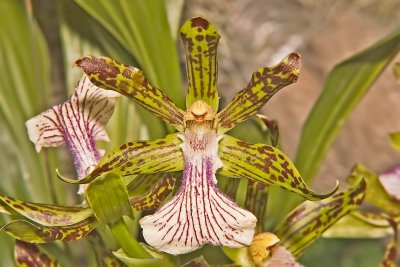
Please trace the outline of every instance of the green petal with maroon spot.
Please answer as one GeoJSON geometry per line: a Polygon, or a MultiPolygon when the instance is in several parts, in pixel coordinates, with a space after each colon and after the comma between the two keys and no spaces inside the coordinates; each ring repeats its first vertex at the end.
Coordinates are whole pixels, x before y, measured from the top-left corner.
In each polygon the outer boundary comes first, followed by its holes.
{"type": "Polygon", "coordinates": [[[8,209],[11,209],[17,213],[39,224],[46,226],[62,226],[74,224],[86,219],[92,215],[92,211],[88,208],[78,207],[71,207],[54,205],[42,204],[26,202],[6,196],[0,194],[0,203],[3,202],[8,206],[8,209]]]}
{"type": "Polygon", "coordinates": [[[110,171],[117,173],[123,176],[135,174],[134,175],[150,173],[165,172],[173,172],[183,170],[183,160],[184,162],[182,151],[179,145],[182,143],[176,134],[170,134],[164,138],[148,141],[137,141],[127,143],[108,153],[100,160],[98,164],[90,174],[82,180],[70,179],[59,175],[59,178],[69,183],[75,183],[84,184],[92,181],[103,173],[110,171]]]}
{"type": "Polygon", "coordinates": [[[294,209],[281,223],[274,232],[280,239],[280,245],[285,247],[287,249],[296,257],[300,256],[309,245],[310,245],[326,231],[330,227],[338,221],[338,220],[351,211],[356,209],[364,200],[366,188],[366,182],[359,177],[358,183],[353,187],[341,192],[339,192],[328,198],[323,200],[314,202],[306,201],[294,209]]]}
{"type": "Polygon", "coordinates": [[[219,154],[224,166],[220,170],[221,174],[228,176],[248,178],[270,185],[278,186],[296,193],[309,200],[318,200],[326,198],[334,194],[338,187],[338,183],[331,192],[324,194],[319,194],[308,188],[297,170],[289,158],[278,149],[269,145],[261,144],[254,144],[242,141],[225,134],[219,145],[219,154]]]}
{"type": "Polygon", "coordinates": [[[13,237],[20,240],[31,243],[45,243],[58,240],[65,241],[75,240],[80,239],[86,236],[97,224],[97,222],[94,217],[90,217],[78,223],[73,225],[63,226],[43,226],[35,224],[25,220],[16,220],[9,223],[3,226],[0,230],[4,231],[13,237]]]}
{"type": "Polygon", "coordinates": [[[180,36],[186,52],[186,62],[188,82],[188,93],[186,99],[186,107],[188,108],[199,99],[207,103],[214,111],[218,110],[219,99],[216,85],[217,77],[217,47],[220,36],[216,28],[205,19],[201,17],[195,17],[185,22],[180,31],[180,36]]]}
{"type": "Polygon", "coordinates": [[[60,266],[56,259],[55,259],[47,253],[39,248],[38,245],[33,244],[17,240],[16,239],[15,250],[15,262],[17,267],[28,267],[32,266],[34,267],[38,266],[45,267],[56,267],[60,266]]]}
{"type": "Polygon", "coordinates": [[[277,65],[270,67],[262,68],[254,72],[248,85],[243,90],[236,94],[232,101],[222,111],[217,114],[217,118],[219,122],[218,129],[217,129],[219,133],[223,133],[234,127],[237,124],[246,120],[251,116],[256,114],[268,101],[271,97],[281,89],[286,86],[296,82],[300,72],[300,66],[301,64],[300,55],[296,53],[292,53],[287,56],[277,65]]]}
{"type": "Polygon", "coordinates": [[[74,63],[87,74],[92,83],[99,87],[116,91],[130,98],[145,108],[161,118],[174,127],[179,131],[183,131],[183,111],[178,108],[171,99],[160,90],[150,84],[146,79],[142,71],[134,67],[122,64],[110,58],[102,57],[87,56],[79,59],[74,63]]]}
{"type": "Polygon", "coordinates": [[[164,202],[173,192],[175,185],[176,179],[172,174],[168,173],[164,173],[162,174],[156,174],[142,175],[136,178],[127,186],[128,192],[130,196],[130,204],[134,210],[147,210],[156,208],[164,202]],[[140,191],[147,190],[144,192],[140,191]]]}
{"type": "Polygon", "coordinates": [[[393,236],[387,246],[385,252],[384,257],[380,265],[380,267],[395,267],[397,266],[396,261],[397,263],[397,248],[398,230],[398,226],[394,220],[390,219],[389,222],[390,223],[392,227],[394,232],[393,236]]]}
{"type": "Polygon", "coordinates": [[[249,180],[247,186],[247,192],[245,204],[244,208],[254,214],[257,218],[259,222],[256,227],[256,233],[260,233],[264,231],[263,227],[264,217],[266,211],[268,195],[268,187],[265,183],[253,180],[249,180]]]}

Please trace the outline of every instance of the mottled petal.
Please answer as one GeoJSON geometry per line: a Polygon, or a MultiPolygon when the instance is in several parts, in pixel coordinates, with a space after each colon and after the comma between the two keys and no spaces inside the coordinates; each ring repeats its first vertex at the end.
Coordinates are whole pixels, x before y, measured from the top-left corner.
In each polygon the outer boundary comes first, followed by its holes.
{"type": "Polygon", "coordinates": [[[301,177],[294,165],[286,155],[276,148],[265,144],[253,144],[245,142],[224,134],[224,138],[219,142],[219,155],[224,165],[221,170],[221,174],[229,176],[247,178],[262,182],[266,184],[279,186],[298,194],[310,200],[317,200],[326,198],[334,194],[338,187],[337,184],[334,190],[326,194],[319,194],[309,189],[301,177]]]}
{"type": "Polygon", "coordinates": [[[218,139],[214,134],[206,134],[200,139],[187,140],[186,136],[190,138],[190,134],[184,134],[182,147],[185,157],[185,165],[182,184],[177,194],[154,214],[145,217],[140,220],[145,240],[152,246],[159,250],[172,254],[183,254],[197,249],[207,243],[218,246],[237,247],[242,247],[250,244],[253,238],[254,230],[257,220],[255,216],[242,208],[221,193],[217,188],[215,174],[216,170],[221,167],[221,162],[217,155],[218,139]]]}
{"type": "Polygon", "coordinates": [[[296,53],[291,53],[278,64],[274,66],[260,69],[253,73],[250,83],[234,97],[232,101],[217,115],[219,123],[218,133],[224,133],[239,123],[246,120],[251,116],[256,114],[267,102],[270,98],[282,88],[295,82],[296,82],[300,71],[300,55],[296,53]]]}
{"type": "Polygon", "coordinates": [[[83,178],[86,174],[100,159],[102,155],[96,146],[96,141],[101,140],[109,141],[109,139],[104,127],[113,113],[116,98],[120,95],[114,92],[101,90],[90,82],[88,78],[83,76],[70,99],[62,104],[55,106],[26,122],[27,127],[30,140],[34,143],[38,152],[44,147],[53,147],[65,144],[73,156],[75,166],[79,178],[83,178]]]}
{"type": "Polygon", "coordinates": [[[27,267],[25,266],[34,267],[38,266],[45,267],[55,267],[60,266],[57,261],[51,257],[48,253],[43,251],[39,249],[38,245],[32,244],[25,242],[17,240],[15,244],[15,259],[17,267],[27,267]]]}
{"type": "Polygon", "coordinates": [[[110,171],[117,173],[123,176],[134,174],[141,174],[163,172],[173,172],[183,170],[183,163],[184,159],[180,145],[182,141],[178,138],[176,134],[171,134],[164,138],[148,141],[140,141],[130,142],[121,146],[113,151],[106,154],[99,162],[90,174],[80,181],[59,176],[61,180],[71,183],[88,183],[90,182],[103,173],[110,171]]]}
{"type": "Polygon", "coordinates": [[[194,17],[186,22],[182,27],[180,31],[180,36],[186,52],[186,62],[188,82],[188,93],[186,99],[186,106],[189,107],[198,100],[201,100],[207,103],[214,111],[218,111],[218,105],[219,101],[218,94],[216,87],[217,73],[217,47],[220,36],[216,28],[205,19],[201,17],[194,17]]]}
{"type": "Polygon", "coordinates": [[[149,83],[144,76],[143,72],[136,68],[116,62],[115,60],[105,57],[86,56],[81,58],[76,61],[76,65],[85,72],[94,84],[102,88],[116,91],[130,98],[145,108],[161,118],[174,127],[179,131],[183,131],[183,111],[178,108],[172,100],[161,91],[149,83]]]}
{"type": "MultiPolygon", "coordinates": [[[[256,216],[260,222],[263,222],[265,216],[267,204],[268,196],[268,187],[265,183],[252,180],[248,180],[247,191],[245,205],[244,205],[247,210],[256,215],[256,216]]],[[[257,224],[256,232],[260,234],[263,230],[263,223],[257,224]]]]}
{"type": "Polygon", "coordinates": [[[396,222],[392,219],[388,220],[392,227],[394,232],[393,236],[387,246],[386,249],[384,257],[380,265],[380,267],[395,267],[397,266],[396,261],[397,263],[397,250],[398,230],[398,226],[396,222]]]}

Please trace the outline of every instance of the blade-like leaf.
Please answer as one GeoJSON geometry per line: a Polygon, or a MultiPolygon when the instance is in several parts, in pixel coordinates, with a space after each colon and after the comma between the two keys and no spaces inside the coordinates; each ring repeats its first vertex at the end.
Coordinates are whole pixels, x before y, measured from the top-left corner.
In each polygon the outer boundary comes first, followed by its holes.
{"type": "Polygon", "coordinates": [[[117,173],[123,176],[133,174],[139,174],[163,172],[173,172],[183,170],[183,155],[180,147],[181,141],[176,134],[171,134],[162,139],[160,139],[149,141],[142,141],[130,142],[109,153],[106,154],[91,173],[85,178],[81,180],[70,179],[60,176],[61,179],[70,183],[88,183],[103,173],[110,171],[117,173]]]}
{"type": "Polygon", "coordinates": [[[20,240],[31,243],[45,243],[57,240],[68,241],[72,240],[76,240],[84,237],[98,224],[94,217],[90,217],[84,220],[77,224],[66,226],[44,226],[36,225],[32,223],[25,220],[16,220],[9,223],[3,226],[0,230],[4,231],[13,237],[20,240]]]}
{"type": "Polygon", "coordinates": [[[395,216],[400,214],[400,203],[391,197],[390,197],[381,184],[378,177],[363,166],[361,165],[356,165],[352,170],[353,175],[349,176],[348,181],[349,185],[354,185],[358,182],[357,177],[362,176],[365,180],[367,184],[366,198],[364,199],[368,202],[388,213],[395,216]]]}
{"type": "Polygon", "coordinates": [[[161,258],[143,259],[133,258],[126,255],[122,250],[117,250],[119,251],[113,252],[114,256],[118,258],[119,260],[125,264],[130,267],[170,267],[177,266],[172,263],[166,258],[161,258]]]}
{"type": "Polygon", "coordinates": [[[6,196],[0,194],[0,203],[3,202],[11,209],[15,212],[39,224],[46,226],[59,226],[75,224],[90,217],[93,213],[89,208],[60,206],[55,205],[41,204],[29,202],[26,202],[6,196]]]}
{"type": "Polygon", "coordinates": [[[328,76],[323,90],[307,119],[303,129],[299,147],[297,153],[295,163],[298,168],[307,181],[312,181],[322,161],[344,123],[357,104],[397,53],[400,49],[400,31],[398,31],[352,57],[335,66],[328,76]]]}
{"type": "Polygon", "coordinates": [[[15,246],[15,256],[16,266],[21,267],[37,267],[41,266],[46,267],[56,267],[60,266],[55,258],[54,260],[50,255],[39,249],[38,245],[32,244],[25,242],[17,240],[15,246]]]}
{"type": "Polygon", "coordinates": [[[329,197],[337,190],[337,184],[334,190],[326,194],[318,194],[307,187],[294,165],[281,151],[274,147],[262,144],[251,144],[229,136],[225,134],[223,138],[220,142],[219,151],[219,155],[224,165],[220,172],[224,175],[236,177],[242,177],[251,179],[262,182],[266,184],[279,186],[296,193],[310,200],[317,200],[329,197]]]}
{"type": "Polygon", "coordinates": [[[97,179],[91,183],[89,185],[86,192],[86,198],[94,214],[102,226],[109,224],[113,224],[121,220],[123,216],[133,216],[133,211],[130,205],[128,193],[123,178],[114,172],[108,172],[103,174],[97,179]]]}
{"type": "Polygon", "coordinates": [[[97,263],[99,267],[122,267],[124,266],[112,253],[106,246],[97,231],[92,231],[87,237],[93,249],[96,256],[97,263]]]}
{"type": "Polygon", "coordinates": [[[397,263],[397,249],[398,229],[398,225],[393,220],[389,220],[394,232],[393,236],[387,246],[386,249],[384,257],[380,265],[380,267],[395,267],[397,266],[396,261],[397,263]]]}
{"type": "Polygon", "coordinates": [[[180,36],[184,47],[186,51],[186,62],[188,81],[188,93],[186,97],[186,107],[188,108],[199,99],[205,102],[215,111],[217,111],[219,102],[218,94],[216,86],[218,69],[217,68],[217,47],[220,36],[215,26],[205,19],[201,17],[195,17],[185,22],[180,31],[180,36]]]}
{"type": "MultiPolygon", "coordinates": [[[[133,190],[129,191],[130,197],[130,203],[133,209],[138,211],[143,210],[147,210],[156,208],[162,204],[167,198],[173,192],[176,180],[173,175],[169,173],[161,174],[161,177],[157,177],[157,174],[148,175],[144,175],[141,177],[137,177],[135,180],[142,177],[147,178],[151,180],[149,176],[154,176],[159,179],[153,183],[148,191],[141,194],[133,194],[133,192],[139,190],[133,190]]],[[[129,190],[129,185],[127,189],[129,190]]]]}
{"type": "Polygon", "coordinates": [[[183,131],[183,111],[176,106],[174,102],[160,90],[150,84],[146,79],[142,71],[130,66],[121,64],[112,59],[105,57],[96,57],[89,56],[78,59],[75,64],[84,71],[88,76],[93,84],[102,88],[116,91],[127,96],[145,108],[161,118],[174,127],[179,131],[183,131]]]}
{"type": "Polygon", "coordinates": [[[222,111],[217,114],[217,118],[219,122],[218,129],[217,129],[219,133],[224,133],[239,123],[246,120],[251,116],[256,114],[268,101],[271,97],[281,89],[286,86],[296,82],[300,71],[300,55],[296,53],[292,53],[287,56],[278,64],[272,67],[268,67],[257,70],[252,76],[249,84],[243,90],[236,94],[232,101],[222,111]]]}
{"type": "Polygon", "coordinates": [[[274,233],[281,239],[280,244],[286,248],[296,257],[300,256],[308,246],[312,244],[315,240],[321,236],[325,230],[326,230],[342,217],[359,206],[362,202],[365,196],[366,182],[359,177],[358,183],[353,187],[343,192],[339,192],[328,198],[320,201],[314,202],[306,201],[299,206],[294,210],[283,220],[274,233]]]}

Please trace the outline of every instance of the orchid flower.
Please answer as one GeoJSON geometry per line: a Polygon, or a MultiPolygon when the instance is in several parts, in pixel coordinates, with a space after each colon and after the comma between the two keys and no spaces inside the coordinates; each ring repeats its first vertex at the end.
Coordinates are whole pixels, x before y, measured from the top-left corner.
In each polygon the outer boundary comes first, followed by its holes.
{"type": "MultiPolygon", "coordinates": [[[[35,145],[38,152],[44,147],[57,146],[65,144],[72,155],[79,179],[83,177],[98,163],[103,153],[96,145],[96,140],[109,140],[105,128],[106,124],[113,112],[118,93],[103,90],[92,84],[87,77],[83,76],[79,82],[72,96],[64,103],[53,107],[37,116],[27,121],[28,135],[35,145]]],[[[44,243],[59,240],[66,241],[79,239],[84,237],[98,225],[99,221],[90,206],[82,205],[73,207],[27,202],[0,194],[0,213],[13,215],[13,220],[0,228],[2,230],[19,240],[31,243],[44,243]]],[[[157,174],[150,177],[145,175],[139,176],[126,186],[130,205],[136,211],[157,208],[174,189],[175,178],[170,174],[157,174]]]]}
{"type": "MultiPolygon", "coordinates": [[[[42,147],[56,147],[65,144],[73,158],[74,165],[78,175],[78,179],[85,177],[101,158],[104,152],[98,149],[95,142],[100,140],[109,141],[109,138],[105,130],[105,126],[113,113],[116,99],[120,94],[110,91],[101,90],[90,82],[89,79],[83,76],[70,99],[62,104],[57,105],[42,113],[30,119],[26,123],[30,140],[34,143],[38,154],[42,147]]],[[[82,185],[78,193],[84,193],[82,185]]]]}
{"type": "Polygon", "coordinates": [[[216,172],[233,177],[242,177],[285,188],[310,200],[317,200],[325,198],[333,194],[337,188],[326,194],[318,194],[309,189],[292,163],[285,154],[272,146],[248,143],[234,138],[224,133],[240,123],[255,115],[266,102],[283,87],[297,81],[300,68],[300,56],[296,53],[289,54],[277,65],[260,69],[253,73],[249,84],[233,98],[225,108],[218,112],[218,93],[216,88],[217,72],[217,45],[220,37],[215,27],[202,17],[196,17],[187,21],[181,29],[180,36],[186,50],[186,59],[188,79],[188,94],[186,100],[187,111],[180,109],[160,90],[149,83],[139,69],[119,63],[107,57],[86,56],[77,60],[75,64],[87,74],[92,83],[101,88],[112,90],[127,96],[153,113],[175,128],[178,132],[157,140],[147,141],[132,141],[105,155],[91,173],[79,181],[60,176],[64,181],[83,184],[91,182],[103,173],[111,170],[122,175],[183,171],[183,181],[177,194],[152,215],[148,215],[140,220],[145,240],[156,249],[172,254],[181,254],[195,250],[207,243],[214,245],[232,247],[241,247],[249,245],[252,241],[257,220],[254,215],[243,209],[218,190],[216,172]]]}

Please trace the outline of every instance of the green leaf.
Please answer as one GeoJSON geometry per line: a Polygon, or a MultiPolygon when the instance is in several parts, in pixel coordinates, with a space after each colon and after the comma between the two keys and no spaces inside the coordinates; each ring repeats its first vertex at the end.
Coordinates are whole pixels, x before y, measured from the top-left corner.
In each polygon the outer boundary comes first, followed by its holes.
{"type": "Polygon", "coordinates": [[[34,224],[25,220],[16,220],[9,223],[0,228],[0,230],[4,231],[13,237],[20,240],[31,243],[45,243],[58,240],[67,241],[80,239],[86,236],[97,224],[97,222],[94,217],[90,217],[78,223],[73,225],[63,226],[43,226],[34,224]]]}
{"type": "Polygon", "coordinates": [[[123,216],[133,217],[133,211],[130,205],[128,193],[122,176],[113,172],[108,172],[103,174],[97,179],[89,184],[86,191],[86,198],[94,214],[101,225],[104,226],[108,224],[113,224],[121,220],[123,216]]]}
{"type": "Polygon", "coordinates": [[[97,264],[100,267],[122,267],[124,266],[112,253],[106,246],[97,231],[92,231],[87,237],[94,251],[96,256],[97,264]]]}
{"type": "Polygon", "coordinates": [[[226,135],[223,138],[220,142],[219,149],[219,155],[223,163],[223,168],[219,171],[224,175],[234,177],[242,177],[255,180],[266,184],[278,186],[298,194],[310,200],[317,200],[329,197],[337,191],[338,185],[330,192],[326,194],[318,194],[307,187],[294,165],[280,150],[271,146],[262,144],[251,144],[226,135]]]}
{"type": "Polygon", "coordinates": [[[390,143],[393,148],[400,152],[400,132],[394,132],[396,133],[392,133],[389,135],[390,139],[390,143]]]}
{"type": "Polygon", "coordinates": [[[96,167],[88,176],[81,180],[71,179],[60,176],[61,179],[69,183],[77,183],[81,184],[90,182],[103,173],[110,171],[117,173],[123,176],[134,174],[139,174],[163,172],[171,172],[183,170],[183,155],[180,147],[181,141],[176,134],[171,134],[162,139],[147,141],[142,141],[130,142],[121,146],[113,151],[109,152],[101,159],[96,167]]]}
{"type": "Polygon", "coordinates": [[[173,192],[175,185],[176,180],[172,174],[168,173],[160,174],[143,175],[136,178],[131,184],[127,186],[130,197],[130,203],[133,209],[138,211],[145,210],[153,209],[159,207],[173,192]],[[145,192],[142,193],[136,192],[143,188],[150,188],[145,192]],[[149,186],[143,187],[143,184],[148,184],[147,180],[154,182],[149,186]],[[146,183],[142,183],[139,181],[146,181],[146,183]]]}
{"type": "Polygon", "coordinates": [[[183,111],[176,106],[174,102],[166,95],[147,81],[142,71],[133,67],[121,64],[110,58],[104,57],[99,57],[87,56],[77,60],[75,63],[80,68],[87,74],[93,84],[102,88],[116,91],[127,96],[157,116],[158,116],[174,127],[179,131],[183,132],[183,111]]]}
{"type": "Polygon", "coordinates": [[[379,177],[374,174],[361,165],[357,165],[353,168],[352,175],[348,179],[348,183],[351,185],[355,185],[358,181],[358,177],[363,176],[367,184],[367,188],[365,200],[370,203],[374,205],[384,211],[390,214],[395,216],[400,214],[400,203],[390,197],[381,184],[379,180],[379,177]]]}
{"type": "Polygon", "coordinates": [[[93,215],[92,211],[88,208],[78,207],[72,207],[53,205],[33,203],[31,202],[26,202],[6,196],[0,194],[0,203],[4,202],[7,206],[6,209],[8,210],[12,209],[14,212],[19,214],[39,224],[46,226],[61,226],[75,224],[93,215]]]}
{"type": "Polygon", "coordinates": [[[306,201],[294,209],[278,226],[274,232],[281,240],[279,244],[287,249],[296,257],[300,256],[308,246],[312,244],[317,239],[329,228],[345,215],[359,206],[365,197],[366,183],[359,175],[357,184],[353,187],[343,192],[339,192],[328,198],[323,200],[314,202],[306,201]]]}
{"type": "Polygon", "coordinates": [[[400,82],[400,62],[398,62],[394,64],[393,69],[394,74],[398,82],[399,80],[400,82]]]}
{"type": "Polygon", "coordinates": [[[397,31],[357,54],[335,66],[328,76],[321,94],[308,117],[304,125],[300,142],[296,157],[295,164],[299,169],[306,181],[312,181],[321,163],[343,125],[355,107],[373,84],[400,49],[400,31],[397,31]]]}
{"type": "Polygon", "coordinates": [[[246,199],[244,207],[256,216],[258,220],[256,228],[256,233],[260,233],[264,231],[263,227],[264,217],[267,205],[268,195],[268,186],[264,183],[257,181],[249,180],[247,186],[247,192],[246,199]]]}
{"type": "Polygon", "coordinates": [[[216,85],[218,68],[217,67],[217,47],[220,36],[214,25],[202,17],[195,17],[185,22],[180,31],[180,36],[186,52],[186,63],[188,82],[188,92],[186,98],[186,107],[188,108],[199,99],[207,103],[214,111],[218,111],[219,98],[216,85]]]}
{"type": "Polygon", "coordinates": [[[379,215],[368,213],[366,214],[356,210],[342,218],[326,231],[324,232],[323,237],[330,238],[380,238],[388,236],[393,234],[393,230],[387,220],[387,215],[386,217],[379,215]]]}
{"type": "Polygon", "coordinates": [[[248,85],[243,90],[236,94],[232,101],[221,111],[217,114],[218,126],[218,132],[223,133],[234,127],[237,124],[246,120],[251,116],[256,114],[268,101],[271,97],[281,89],[286,86],[296,82],[300,72],[300,55],[296,53],[292,53],[287,56],[277,65],[260,69],[254,72],[248,85]]]}
{"type": "Polygon", "coordinates": [[[38,266],[49,267],[56,267],[60,266],[57,261],[57,260],[52,257],[47,253],[40,249],[37,245],[17,240],[15,246],[15,256],[16,266],[21,267],[33,266],[34,267],[38,266]]]}
{"type": "Polygon", "coordinates": [[[182,85],[181,71],[176,49],[176,45],[172,37],[167,18],[165,4],[163,0],[146,1],[136,0],[124,0],[116,2],[89,0],[78,0],[77,3],[87,12],[109,31],[130,54],[133,55],[150,81],[158,87],[162,88],[179,106],[183,106],[182,85]]]}

